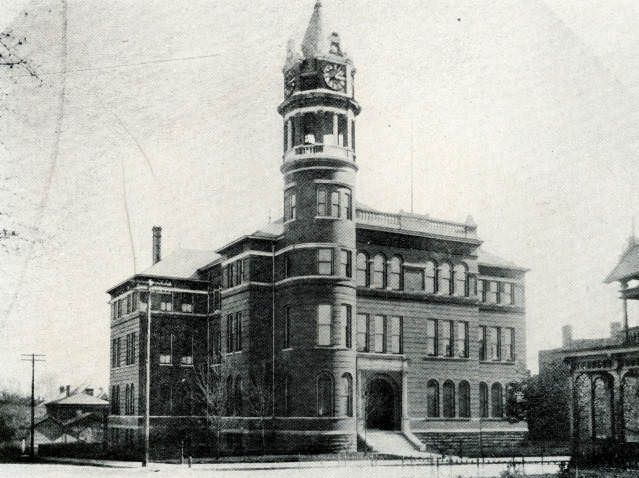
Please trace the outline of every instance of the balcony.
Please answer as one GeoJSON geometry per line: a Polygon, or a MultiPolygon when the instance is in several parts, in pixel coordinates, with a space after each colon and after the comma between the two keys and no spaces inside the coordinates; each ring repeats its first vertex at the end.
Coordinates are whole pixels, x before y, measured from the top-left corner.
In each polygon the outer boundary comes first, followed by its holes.
{"type": "Polygon", "coordinates": [[[283,158],[284,162],[295,160],[315,158],[325,158],[347,160],[355,163],[356,155],[350,148],[336,145],[317,143],[319,144],[307,144],[293,147],[286,152],[283,158]]]}
{"type": "Polygon", "coordinates": [[[421,233],[428,235],[450,237],[462,239],[472,239],[477,240],[477,226],[474,224],[469,224],[438,220],[415,214],[398,214],[356,209],[356,219],[357,223],[362,225],[379,226],[385,228],[421,233]]]}

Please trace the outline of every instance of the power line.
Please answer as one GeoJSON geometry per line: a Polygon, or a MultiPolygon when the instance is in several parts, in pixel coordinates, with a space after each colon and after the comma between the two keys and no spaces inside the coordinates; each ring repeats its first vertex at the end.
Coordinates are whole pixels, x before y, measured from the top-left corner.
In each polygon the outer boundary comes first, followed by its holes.
{"type": "MultiPolygon", "coordinates": [[[[132,63],[125,63],[110,65],[91,67],[80,68],[48,72],[37,72],[37,76],[48,76],[63,75],[75,73],[102,71],[108,71],[122,68],[126,68],[156,64],[197,60],[211,58],[220,56],[220,53],[207,54],[181,57],[165,58],[132,63]]],[[[22,74],[18,75],[12,75],[15,77],[21,77],[34,76],[31,74],[22,74]]]]}

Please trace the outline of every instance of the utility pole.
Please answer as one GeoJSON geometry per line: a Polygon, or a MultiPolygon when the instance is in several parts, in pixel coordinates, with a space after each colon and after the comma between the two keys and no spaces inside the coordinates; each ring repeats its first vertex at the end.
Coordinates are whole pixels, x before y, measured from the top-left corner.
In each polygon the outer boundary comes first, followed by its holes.
{"type": "Polygon", "coordinates": [[[144,454],[142,464],[143,468],[148,465],[149,457],[149,445],[150,423],[150,363],[151,355],[150,351],[151,343],[151,309],[152,305],[151,294],[152,280],[148,280],[148,286],[147,309],[147,316],[145,362],[145,406],[144,429],[144,454]]]}
{"type": "Polygon", "coordinates": [[[42,354],[21,354],[21,361],[31,361],[31,404],[30,437],[30,457],[32,460],[35,456],[34,438],[35,426],[35,362],[45,362],[46,355],[42,354]]]}

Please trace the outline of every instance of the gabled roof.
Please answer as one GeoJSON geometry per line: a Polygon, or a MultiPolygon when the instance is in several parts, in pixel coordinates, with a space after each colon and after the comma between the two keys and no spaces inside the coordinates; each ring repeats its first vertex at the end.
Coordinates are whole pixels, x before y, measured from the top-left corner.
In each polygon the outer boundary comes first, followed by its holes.
{"type": "Polygon", "coordinates": [[[479,266],[493,267],[505,269],[512,269],[522,271],[527,271],[527,269],[518,265],[513,262],[506,259],[500,257],[487,251],[480,247],[477,251],[478,259],[479,266]]]}
{"type": "Polygon", "coordinates": [[[632,238],[626,250],[622,255],[614,269],[609,273],[605,280],[605,283],[610,283],[630,278],[639,275],[639,244],[632,238]]]}
{"type": "Polygon", "coordinates": [[[108,406],[109,402],[101,399],[97,397],[83,393],[78,393],[69,396],[65,396],[61,398],[48,402],[45,405],[55,404],[58,405],[79,406],[84,405],[90,405],[94,406],[97,405],[108,406]]]}
{"type": "Polygon", "coordinates": [[[213,251],[209,250],[179,249],[145,270],[139,273],[139,275],[157,277],[166,277],[188,279],[197,279],[197,270],[206,265],[221,257],[220,255],[213,251]]]}

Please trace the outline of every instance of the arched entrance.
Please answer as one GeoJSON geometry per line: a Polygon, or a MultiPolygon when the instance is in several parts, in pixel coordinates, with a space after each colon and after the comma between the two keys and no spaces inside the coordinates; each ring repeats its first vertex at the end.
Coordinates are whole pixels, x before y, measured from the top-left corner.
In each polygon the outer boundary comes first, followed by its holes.
{"type": "Polygon", "coordinates": [[[366,427],[370,429],[393,430],[399,428],[398,411],[399,402],[395,388],[391,382],[387,379],[382,377],[374,377],[368,384],[366,392],[366,400],[365,404],[366,416],[366,427]]]}

